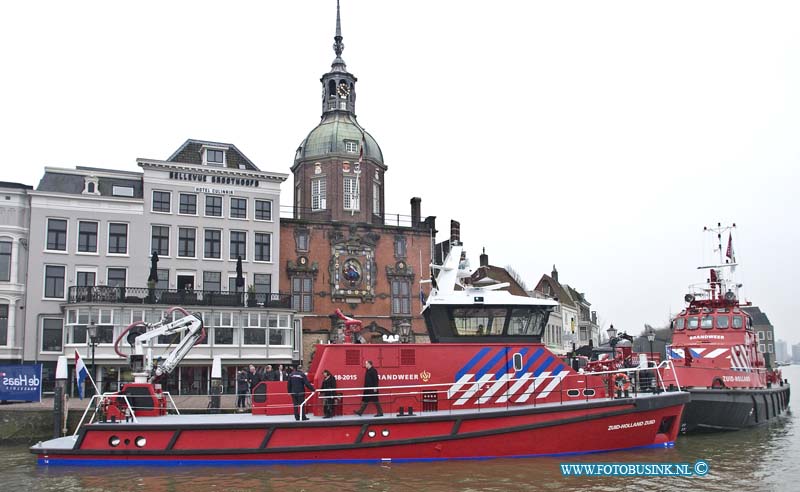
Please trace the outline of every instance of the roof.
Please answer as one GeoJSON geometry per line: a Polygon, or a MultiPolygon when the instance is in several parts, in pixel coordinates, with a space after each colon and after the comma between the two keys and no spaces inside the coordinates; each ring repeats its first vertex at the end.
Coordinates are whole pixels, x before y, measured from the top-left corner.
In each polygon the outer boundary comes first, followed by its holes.
{"type": "Polygon", "coordinates": [[[550,296],[558,300],[563,305],[570,307],[575,308],[575,302],[566,289],[558,282],[549,275],[544,274],[534,290],[546,295],[544,289],[545,284],[549,285],[551,292],[550,296]]]}
{"type": "Polygon", "coordinates": [[[82,195],[85,184],[85,176],[96,176],[93,171],[97,171],[97,180],[99,195],[108,197],[114,196],[113,191],[114,186],[133,188],[133,196],[123,198],[136,198],[141,199],[143,195],[143,186],[141,176],[127,172],[118,172],[113,170],[94,168],[77,168],[76,171],[68,170],[61,171],[47,168],[36,189],[38,191],[54,192],[77,195],[82,195]],[[119,177],[108,176],[109,173],[116,173],[119,177]]]}
{"type": "Polygon", "coordinates": [[[512,294],[518,296],[530,297],[523,287],[508,272],[505,268],[490,265],[485,266],[481,266],[472,273],[471,277],[473,285],[479,284],[479,281],[484,278],[489,278],[501,283],[509,282],[509,287],[502,290],[506,290],[512,294]]]}
{"type": "Polygon", "coordinates": [[[188,164],[203,165],[203,158],[202,151],[204,147],[226,148],[226,154],[225,162],[227,168],[240,169],[243,164],[247,170],[261,171],[261,170],[233,144],[193,139],[188,139],[166,160],[170,162],[178,162],[188,164]]]}
{"type": "Polygon", "coordinates": [[[364,158],[383,165],[383,157],[382,152],[376,140],[358,124],[354,115],[345,111],[332,111],[324,114],[321,121],[299,145],[295,159],[295,163],[308,160],[335,155],[347,156],[356,161],[359,157],[359,152],[348,152],[345,148],[345,141],[355,142],[359,147],[362,143],[362,134],[364,141],[364,158]]]}
{"type": "Polygon", "coordinates": [[[773,326],[765,312],[762,312],[759,307],[755,306],[751,306],[749,307],[742,307],[743,310],[749,314],[752,320],[753,325],[764,326],[773,326]]]}
{"type": "Polygon", "coordinates": [[[24,189],[29,190],[34,188],[30,185],[20,184],[22,183],[10,182],[0,181],[0,188],[19,189],[24,189]]]}

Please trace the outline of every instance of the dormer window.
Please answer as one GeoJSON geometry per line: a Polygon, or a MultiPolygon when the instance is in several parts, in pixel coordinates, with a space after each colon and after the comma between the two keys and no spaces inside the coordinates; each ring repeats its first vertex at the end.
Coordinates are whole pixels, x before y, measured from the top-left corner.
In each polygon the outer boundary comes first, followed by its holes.
{"type": "Polygon", "coordinates": [[[357,153],[358,151],[358,143],[354,141],[349,141],[347,140],[343,143],[345,143],[345,151],[349,153],[357,153]]]}
{"type": "Polygon", "coordinates": [[[86,194],[99,195],[100,193],[98,187],[98,178],[93,176],[86,176],[84,179],[84,188],[81,194],[86,194]]]}
{"type": "Polygon", "coordinates": [[[203,164],[211,166],[225,167],[226,163],[226,154],[227,148],[221,147],[215,147],[203,146],[203,164]]]}

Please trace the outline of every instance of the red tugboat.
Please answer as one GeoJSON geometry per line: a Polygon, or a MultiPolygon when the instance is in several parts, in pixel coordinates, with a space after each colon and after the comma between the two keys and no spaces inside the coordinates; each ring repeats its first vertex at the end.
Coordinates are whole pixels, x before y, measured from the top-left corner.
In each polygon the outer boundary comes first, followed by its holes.
{"type": "Polygon", "coordinates": [[[735,226],[723,227],[718,224],[717,228],[705,230],[717,234],[720,264],[700,267],[709,271],[707,283],[692,287],[692,292],[685,296],[687,307],[672,320],[672,345],[667,346],[667,357],[673,360],[680,384],[691,393],[691,401],[684,412],[681,432],[732,430],[763,424],[779,416],[788,409],[790,392],[788,381],[783,380],[780,371],[766,367],[765,358],[759,349],[757,337],[753,330],[751,318],[744,308],[752,304],[740,302],[738,292],[740,285],[730,280],[736,268],[730,231],[735,226]],[[723,262],[722,236],[725,231],[730,234],[723,262]]]}
{"type": "MultiPolygon", "coordinates": [[[[403,461],[533,456],[670,446],[677,437],[682,410],[690,395],[677,389],[676,378],[661,380],[661,391],[643,393],[623,382],[616,371],[586,375],[567,366],[541,343],[541,333],[556,301],[511,295],[498,286],[474,287],[461,282],[470,274],[458,266],[462,247],[455,241],[442,265],[431,266],[438,271],[423,312],[432,344],[318,344],[308,375],[316,389],[304,402],[311,421],[294,421],[292,405],[281,405],[287,400],[285,383],[272,382],[255,387],[252,414],[170,415],[159,401],[167,401],[151,382],[134,383],[117,394],[102,395],[102,405],[130,418],[103,418],[78,427],[74,435],[39,443],[31,448],[41,464],[197,464],[403,461]],[[364,388],[364,363],[370,359],[380,373],[380,401],[385,415],[352,415],[359,408],[364,388]],[[334,395],[320,390],[325,369],[336,375],[338,386],[334,395]],[[319,419],[326,398],[334,398],[334,418],[319,419]]],[[[154,336],[151,329],[133,339],[143,353],[142,340],[154,336]]],[[[359,330],[359,320],[346,318],[347,330],[359,330]]],[[[191,316],[186,323],[197,334],[199,319],[191,316]]]]}

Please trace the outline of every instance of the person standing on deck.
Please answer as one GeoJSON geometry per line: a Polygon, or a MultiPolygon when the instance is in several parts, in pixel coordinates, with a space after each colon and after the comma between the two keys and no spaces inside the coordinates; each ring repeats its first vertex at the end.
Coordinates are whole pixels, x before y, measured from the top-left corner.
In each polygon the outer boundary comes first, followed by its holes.
{"type": "Polygon", "coordinates": [[[368,360],[364,362],[366,369],[364,383],[364,388],[362,399],[362,404],[359,410],[354,412],[356,415],[361,416],[370,402],[375,404],[377,412],[375,417],[380,417],[384,415],[379,401],[378,392],[379,379],[377,370],[374,367],[372,361],[368,360]]]}
{"type": "Polygon", "coordinates": [[[330,418],[334,416],[334,411],[336,392],[336,379],[327,369],[323,371],[324,378],[322,384],[322,395],[324,398],[323,408],[324,412],[324,418],[330,418]]]}
{"type": "Polygon", "coordinates": [[[247,374],[244,370],[239,370],[237,376],[237,411],[244,411],[246,408],[246,404],[247,396],[250,390],[247,374]]]}
{"type": "Polygon", "coordinates": [[[302,365],[298,364],[289,376],[287,386],[288,391],[291,395],[293,403],[295,420],[301,420],[300,407],[302,406],[302,420],[309,420],[306,415],[305,406],[302,405],[305,400],[305,389],[308,388],[312,393],[315,389],[308,380],[306,375],[302,370],[302,365]]]}

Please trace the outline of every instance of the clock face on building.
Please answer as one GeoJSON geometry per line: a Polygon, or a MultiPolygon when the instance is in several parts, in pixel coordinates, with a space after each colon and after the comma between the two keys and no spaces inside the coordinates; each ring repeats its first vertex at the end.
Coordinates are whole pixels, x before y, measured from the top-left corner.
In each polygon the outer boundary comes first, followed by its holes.
{"type": "Polygon", "coordinates": [[[349,86],[345,83],[340,83],[337,88],[337,94],[338,94],[340,98],[346,99],[349,95],[350,94],[350,90],[349,86]]]}

